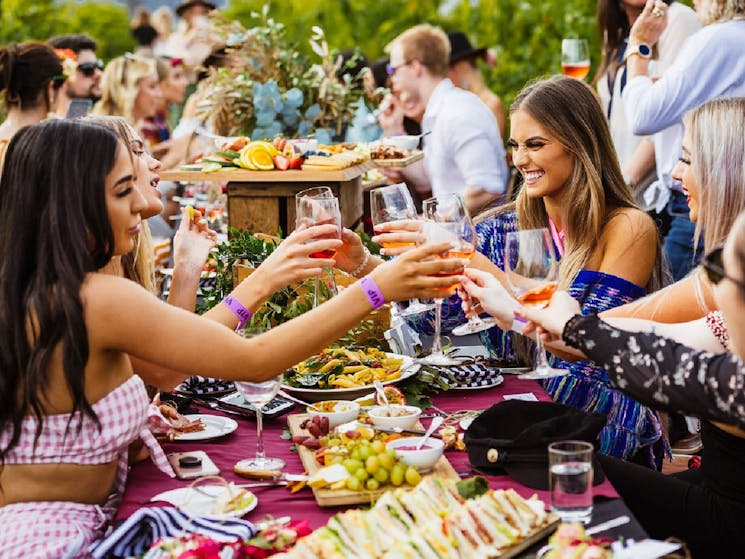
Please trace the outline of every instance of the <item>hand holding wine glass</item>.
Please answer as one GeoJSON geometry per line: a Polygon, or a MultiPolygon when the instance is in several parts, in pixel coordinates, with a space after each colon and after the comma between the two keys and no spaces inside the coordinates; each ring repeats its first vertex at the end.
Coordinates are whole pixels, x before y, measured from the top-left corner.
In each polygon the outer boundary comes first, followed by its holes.
{"type": "Polygon", "coordinates": [[[590,68],[590,59],[588,43],[585,39],[562,39],[562,54],[561,58],[562,72],[567,76],[582,80],[588,75],[590,68]]]}
{"type": "MultiPolygon", "coordinates": [[[[555,256],[555,249],[548,229],[541,229],[524,230],[508,233],[506,237],[504,264],[507,283],[519,302],[525,307],[543,308],[548,305],[557,287],[559,265],[555,256]]],[[[548,363],[542,340],[539,335],[536,340],[536,360],[534,371],[524,374],[519,378],[540,379],[568,374],[568,370],[551,368],[548,363]]]]}
{"type": "Polygon", "coordinates": [[[459,287],[459,293],[463,301],[464,311],[473,313],[472,308],[477,305],[491,316],[499,328],[506,331],[510,329],[513,321],[515,312],[520,309],[519,303],[493,274],[472,268],[466,268],[463,273],[466,277],[459,287]]]}

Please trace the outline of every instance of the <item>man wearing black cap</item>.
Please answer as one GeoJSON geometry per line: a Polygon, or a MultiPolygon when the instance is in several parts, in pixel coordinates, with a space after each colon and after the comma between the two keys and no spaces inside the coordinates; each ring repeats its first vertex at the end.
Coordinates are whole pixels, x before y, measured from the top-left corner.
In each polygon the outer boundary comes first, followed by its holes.
{"type": "Polygon", "coordinates": [[[477,63],[477,59],[485,59],[487,54],[487,48],[473,48],[467,36],[461,30],[448,33],[451,49],[448,76],[455,85],[476,94],[492,112],[497,120],[501,137],[505,138],[506,128],[506,119],[504,107],[499,97],[490,90],[484,81],[477,63]]]}
{"type": "Polygon", "coordinates": [[[508,176],[503,143],[495,118],[488,108],[476,95],[456,87],[447,77],[450,46],[447,36],[441,29],[425,24],[411,28],[400,35],[388,46],[390,61],[388,69],[394,92],[401,100],[404,107],[425,107],[421,124],[424,134],[424,164],[434,196],[461,193],[470,211],[476,213],[503,197],[508,176]]]}

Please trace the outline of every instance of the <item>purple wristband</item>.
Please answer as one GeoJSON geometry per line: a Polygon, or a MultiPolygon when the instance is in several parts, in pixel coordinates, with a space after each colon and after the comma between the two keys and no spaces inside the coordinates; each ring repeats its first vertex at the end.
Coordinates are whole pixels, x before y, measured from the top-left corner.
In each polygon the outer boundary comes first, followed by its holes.
{"type": "Polygon", "coordinates": [[[378,308],[385,304],[385,298],[377,285],[372,278],[368,275],[359,280],[359,284],[370,303],[373,309],[373,310],[378,308]]]}
{"type": "Polygon", "coordinates": [[[221,302],[234,313],[239,320],[236,330],[240,330],[247,324],[253,314],[247,308],[231,295],[227,295],[221,302]]]}

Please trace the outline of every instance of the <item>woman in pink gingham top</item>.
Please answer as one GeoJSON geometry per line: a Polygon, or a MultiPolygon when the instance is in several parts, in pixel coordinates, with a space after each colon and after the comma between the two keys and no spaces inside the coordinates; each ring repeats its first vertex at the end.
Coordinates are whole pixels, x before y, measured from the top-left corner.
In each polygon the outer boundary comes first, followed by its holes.
{"type": "MultiPolygon", "coordinates": [[[[100,536],[110,520],[126,478],[126,447],[139,435],[147,442],[147,404],[141,379],[133,375],[129,355],[178,371],[194,371],[231,380],[262,380],[271,378],[339,338],[372,310],[370,300],[362,288],[350,288],[318,308],[257,338],[243,339],[223,325],[163,303],[130,280],[98,272],[114,257],[132,251],[146,202],[138,189],[130,150],[109,128],[79,121],[51,120],[20,130],[10,142],[0,183],[0,350],[0,500],[0,557],[51,558],[88,556],[88,546],[100,536]]],[[[429,258],[448,249],[446,244],[420,247],[370,273],[367,289],[372,285],[386,301],[435,297],[437,290],[459,280],[457,272],[466,262],[429,258]]],[[[207,318],[219,318],[231,310],[220,304],[207,318]]]]}

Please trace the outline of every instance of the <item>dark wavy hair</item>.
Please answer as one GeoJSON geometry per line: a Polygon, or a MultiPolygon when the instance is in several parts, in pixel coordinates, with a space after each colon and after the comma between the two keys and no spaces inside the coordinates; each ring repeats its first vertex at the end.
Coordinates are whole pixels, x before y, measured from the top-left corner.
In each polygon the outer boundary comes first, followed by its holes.
{"type": "Polygon", "coordinates": [[[30,415],[37,418],[36,440],[41,433],[49,371],[55,351],[61,350],[64,377],[73,402],[73,416],[88,415],[98,424],[98,419],[84,393],[84,372],[89,353],[80,289],[86,275],[103,267],[112,257],[114,241],[105,201],[105,178],[113,167],[120,143],[115,133],[101,126],[74,120],[53,119],[20,130],[10,141],[0,182],[0,335],[0,432],[12,429],[9,444],[0,450],[0,465],[20,438],[22,419],[30,415]]]}
{"type": "Polygon", "coordinates": [[[45,102],[48,111],[51,103],[46,93],[46,89],[50,81],[54,81],[54,87],[58,89],[64,81],[62,64],[57,55],[51,47],[45,44],[36,42],[27,42],[17,45],[12,44],[0,50],[0,89],[3,93],[5,102],[8,107],[18,106],[22,109],[34,108],[45,102]]]}

